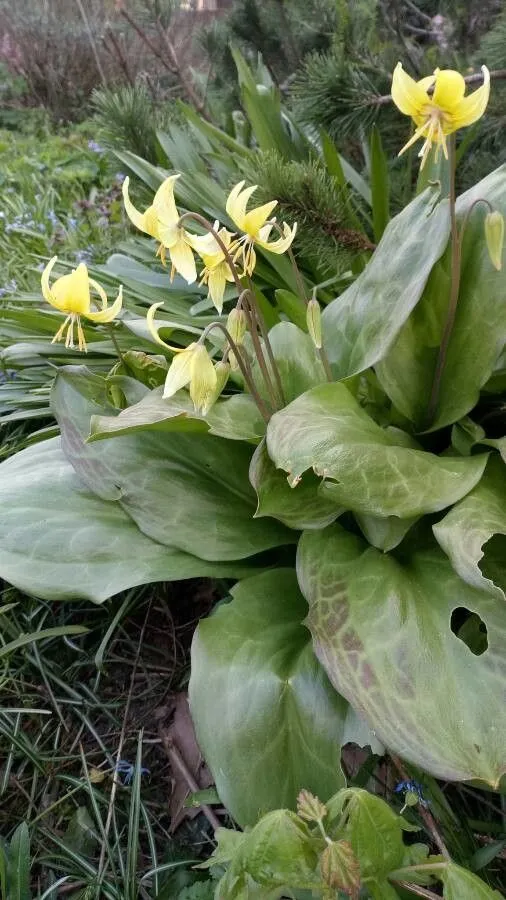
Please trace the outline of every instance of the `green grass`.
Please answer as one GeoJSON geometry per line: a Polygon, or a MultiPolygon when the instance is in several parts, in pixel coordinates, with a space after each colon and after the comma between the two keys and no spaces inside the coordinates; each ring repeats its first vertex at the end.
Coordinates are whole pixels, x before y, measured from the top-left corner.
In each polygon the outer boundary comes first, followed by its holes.
{"type": "Polygon", "coordinates": [[[159,736],[159,727],[170,719],[170,694],[184,688],[188,672],[188,652],[194,612],[191,602],[203,591],[200,583],[190,583],[174,604],[167,586],[148,587],[126,593],[99,607],[77,604],[52,605],[5,588],[1,605],[0,674],[2,697],[0,716],[0,839],[9,854],[16,850],[17,830],[23,821],[27,824],[31,855],[24,854],[25,878],[32,890],[19,898],[61,896],[55,886],[64,879],[68,897],[134,900],[138,897],[174,899],[182,889],[205,877],[192,871],[192,865],[212,850],[211,832],[203,815],[179,829],[177,842],[170,833],[169,800],[172,790],[172,773],[159,736]],[[131,765],[132,780],[115,773],[119,758],[131,765]]]}

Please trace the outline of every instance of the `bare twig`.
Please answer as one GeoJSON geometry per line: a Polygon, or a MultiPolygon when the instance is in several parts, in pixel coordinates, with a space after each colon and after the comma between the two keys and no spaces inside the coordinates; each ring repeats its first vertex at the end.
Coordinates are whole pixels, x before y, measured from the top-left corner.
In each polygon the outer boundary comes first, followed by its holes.
{"type": "MultiPolygon", "coordinates": [[[[177,768],[180,772],[188,785],[189,790],[196,792],[200,790],[199,786],[193,777],[179,751],[172,740],[161,726],[159,732],[163,747],[168,757],[173,768],[177,768]]],[[[201,804],[202,811],[215,831],[222,825],[211,808],[206,804],[201,804]]]]}
{"type": "Polygon", "coordinates": [[[403,888],[422,898],[426,898],[426,900],[440,900],[440,896],[429,890],[419,885],[408,882],[402,881],[395,881],[394,883],[403,888]]]}
{"type": "Polygon", "coordinates": [[[109,27],[104,35],[103,42],[108,52],[115,55],[121,68],[122,69],[129,84],[133,87],[136,82],[131,73],[125,53],[114,33],[113,29],[109,27]],[[109,40],[112,46],[112,50],[107,41],[109,40]]]}
{"type": "Polygon", "coordinates": [[[101,80],[104,86],[107,87],[107,82],[104,71],[101,64],[100,58],[94,37],[83,5],[82,0],[76,0],[81,16],[87,32],[90,44],[101,80]]]}

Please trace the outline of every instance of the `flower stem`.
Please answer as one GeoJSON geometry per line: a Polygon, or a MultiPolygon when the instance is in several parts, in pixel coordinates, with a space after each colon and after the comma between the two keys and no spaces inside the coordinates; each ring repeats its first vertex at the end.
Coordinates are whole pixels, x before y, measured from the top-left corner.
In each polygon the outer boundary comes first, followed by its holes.
{"type": "Polygon", "coordinates": [[[190,211],[185,213],[180,217],[178,225],[182,225],[185,220],[192,219],[197,222],[211,234],[220,248],[230,269],[239,295],[239,300],[246,313],[256,356],[274,409],[280,408],[276,398],[274,387],[267,368],[260,341],[259,342],[256,321],[260,328],[278,386],[281,398],[281,405],[283,405],[282,390],[278,369],[273,355],[264,321],[252,290],[245,291],[232,256],[218,233],[204,216],[190,211]],[[248,297],[246,304],[244,298],[246,293],[248,297]]]}
{"type": "Polygon", "coordinates": [[[225,336],[234,354],[248,389],[260,412],[266,423],[270,421],[271,413],[259,393],[256,387],[249,364],[246,359],[241,353],[241,349],[232,338],[229,332],[223,323],[219,322],[214,322],[206,326],[199,341],[204,341],[211,330],[217,328],[221,330],[225,336]]]}
{"type": "MultiPolygon", "coordinates": [[[[289,247],[287,252],[290,259],[297,283],[299,294],[307,309],[308,304],[308,300],[303,279],[301,274],[291,247],[289,247]]],[[[323,346],[320,348],[316,348],[319,357],[324,369],[326,378],[329,382],[333,382],[333,376],[327,354],[323,346]]]]}
{"type": "Polygon", "coordinates": [[[261,308],[255,297],[254,292],[253,284],[250,277],[248,277],[249,287],[249,297],[250,305],[255,316],[267,353],[276,384],[282,406],[286,405],[283,387],[281,380],[279,369],[276,362],[270,341],[266,324],[261,308]]]}
{"type": "Polygon", "coordinates": [[[427,428],[433,423],[438,404],[442,378],[447,357],[448,349],[456,317],[460,283],[461,265],[461,241],[458,229],[456,215],[456,197],[455,180],[456,160],[455,155],[456,147],[454,134],[449,140],[450,186],[449,202],[450,206],[451,240],[451,272],[450,295],[448,310],[432,384],[431,392],[427,412],[427,428]]]}
{"type": "Polygon", "coordinates": [[[115,334],[115,327],[113,323],[109,323],[109,328],[111,339],[117,354],[119,360],[125,369],[127,373],[130,371],[123,354],[115,334]]]}

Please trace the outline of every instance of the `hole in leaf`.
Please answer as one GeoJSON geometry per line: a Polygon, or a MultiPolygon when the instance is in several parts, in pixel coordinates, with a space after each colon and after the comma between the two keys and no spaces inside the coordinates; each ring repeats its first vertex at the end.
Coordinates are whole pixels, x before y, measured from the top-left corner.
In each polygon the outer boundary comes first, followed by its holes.
{"type": "Polygon", "coordinates": [[[478,565],[484,577],[490,580],[506,593],[506,569],[505,565],[506,553],[506,536],[501,534],[496,534],[483,544],[482,550],[484,554],[478,565]]]}
{"type": "Polygon", "coordinates": [[[486,624],[479,615],[463,607],[457,607],[452,611],[450,624],[451,630],[468,648],[474,655],[479,656],[483,654],[488,648],[488,637],[486,624]]]}

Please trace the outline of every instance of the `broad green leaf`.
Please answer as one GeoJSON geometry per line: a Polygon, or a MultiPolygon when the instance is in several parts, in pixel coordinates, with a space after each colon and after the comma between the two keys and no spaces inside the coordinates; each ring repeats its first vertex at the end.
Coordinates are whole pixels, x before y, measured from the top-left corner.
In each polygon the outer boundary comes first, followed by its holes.
{"type": "MultiPolygon", "coordinates": [[[[310,336],[291,322],[279,322],[269,332],[269,337],[274,357],[278,367],[283,388],[285,400],[288,403],[312,387],[326,381],[325,371],[310,336]]],[[[255,380],[262,394],[266,395],[258,365],[255,359],[252,367],[255,374],[255,380]]]]}
{"type": "Polygon", "coordinates": [[[8,866],[9,900],[31,900],[32,895],[30,889],[30,870],[31,866],[30,847],[30,839],[27,823],[22,821],[15,831],[11,839],[10,843],[8,859],[8,866]]]}
{"type": "Polygon", "coordinates": [[[200,622],[193,641],[191,676],[189,689],[190,705],[200,747],[214,777],[219,795],[235,820],[242,826],[255,824],[260,816],[270,810],[285,807],[294,808],[299,791],[304,788],[326,798],[344,785],[340,764],[340,751],[348,710],[347,704],[331,687],[311,648],[310,635],[300,623],[308,609],[298,589],[294,571],[277,569],[240,582],[232,591],[232,601],[217,608],[211,617],[200,622]]]}
{"type": "Polygon", "coordinates": [[[98,603],[119,592],[139,584],[183,579],[201,576],[238,577],[252,571],[250,567],[205,562],[173,547],[167,547],[146,537],[117,503],[101,500],[84,487],[61,451],[59,437],[19,452],[0,465],[0,576],[23,591],[50,600],[85,599],[98,603]]]}
{"type": "Polygon", "coordinates": [[[362,715],[387,748],[445,781],[480,779],[496,789],[506,769],[504,753],[506,723],[503,710],[506,679],[506,606],[504,601],[469,586],[459,578],[438,546],[430,539],[425,546],[421,532],[397,555],[382,554],[336,524],[320,532],[305,532],[300,540],[297,569],[301,588],[311,607],[307,622],[313,636],[315,650],[335,687],[362,715]],[[477,657],[451,630],[452,612],[459,606],[479,616],[487,628],[488,649],[477,657]]]}
{"type": "Polygon", "coordinates": [[[377,127],[373,125],[370,142],[370,156],[372,203],[372,213],[375,242],[379,242],[384,232],[390,218],[389,205],[389,176],[387,160],[382,144],[380,132],[377,127]]]}
{"type": "Polygon", "coordinates": [[[479,878],[469,871],[453,863],[449,863],[442,878],[444,886],[444,891],[443,896],[444,900],[500,900],[501,896],[497,891],[491,889],[479,878]]]}
{"type": "Polygon", "coordinates": [[[267,429],[267,449],[275,465],[289,473],[291,482],[295,482],[310,468],[325,479],[321,488],[322,494],[346,509],[375,516],[408,518],[443,509],[466,495],[478,482],[485,468],[487,455],[466,458],[446,456],[442,457],[406,446],[406,442],[397,429],[383,429],[364,411],[343,384],[333,383],[318,386],[308,391],[272,417],[267,429]]]}
{"type": "MultiPolygon", "coordinates": [[[[377,370],[381,383],[397,407],[420,428],[436,429],[452,423],[468,413],[476,405],[480,390],[492,376],[506,340],[506,307],[503,301],[506,289],[506,270],[497,271],[490,261],[484,235],[484,220],[488,210],[484,203],[478,203],[472,210],[466,224],[463,241],[460,287],[456,316],[440,384],[439,401],[433,423],[427,421],[427,406],[432,387],[439,349],[448,309],[450,285],[450,249],[445,255],[430,281],[421,302],[399,332],[395,342],[377,370]]],[[[502,166],[460,197],[457,202],[457,217],[461,228],[473,204],[481,197],[506,216],[506,166],[502,166]]]]}
{"type": "Polygon", "coordinates": [[[169,399],[163,399],[163,387],[152,391],[138,403],[125,409],[116,416],[93,415],[91,419],[90,428],[90,442],[143,431],[158,431],[171,432],[176,431],[208,433],[233,440],[238,440],[258,443],[265,432],[265,424],[251,396],[242,393],[221,399],[216,403],[205,417],[195,412],[192,401],[186,391],[181,391],[169,399]]]}
{"type": "Polygon", "coordinates": [[[289,319],[292,322],[302,330],[307,331],[306,318],[306,307],[302,299],[296,294],[291,291],[284,289],[279,289],[275,291],[276,302],[280,309],[289,319]]]}
{"type": "Polygon", "coordinates": [[[417,517],[407,518],[402,519],[396,516],[390,516],[385,518],[357,513],[355,517],[360,528],[368,542],[373,546],[386,552],[391,550],[400,544],[408,531],[417,520],[417,517]]]}
{"type": "Polygon", "coordinates": [[[307,473],[296,486],[290,487],[285,473],[275,467],[267,452],[265,441],[261,441],[252,458],[250,468],[250,480],[257,494],[258,502],[256,517],[271,516],[278,519],[288,527],[301,530],[315,528],[322,528],[334,521],[344,510],[338,507],[335,502],[322,496],[318,492],[320,480],[311,472],[307,473]]]}
{"type": "Polygon", "coordinates": [[[225,561],[247,557],[293,541],[293,534],[273,520],[259,521],[254,519],[255,496],[248,479],[251,447],[239,441],[228,441],[206,434],[173,433],[169,435],[149,432],[119,436],[113,442],[86,443],[91,416],[115,411],[106,404],[102,379],[91,375],[83,366],[59,370],[52,393],[52,407],[61,429],[63,451],[89,489],[105,500],[115,500],[147,536],[164,544],[210,560],[225,561]]]}
{"type": "Polygon", "coordinates": [[[349,288],[326,308],[322,316],[325,345],[336,376],[341,379],[363,371],[383,358],[389,350],[401,328],[420,299],[432,268],[444,251],[449,237],[449,214],[447,201],[437,202],[437,194],[432,190],[427,190],[413,201],[388,224],[381,241],[364,271],[349,288]]]}
{"type": "Polygon", "coordinates": [[[489,460],[483,479],[479,483],[466,497],[455,505],[440,522],[433,526],[433,532],[438,542],[449,558],[455,570],[462,579],[473,587],[487,591],[504,601],[506,597],[506,559],[504,565],[503,579],[497,583],[483,575],[479,563],[486,555],[486,543],[495,535],[506,535],[506,466],[497,456],[489,460]]]}

